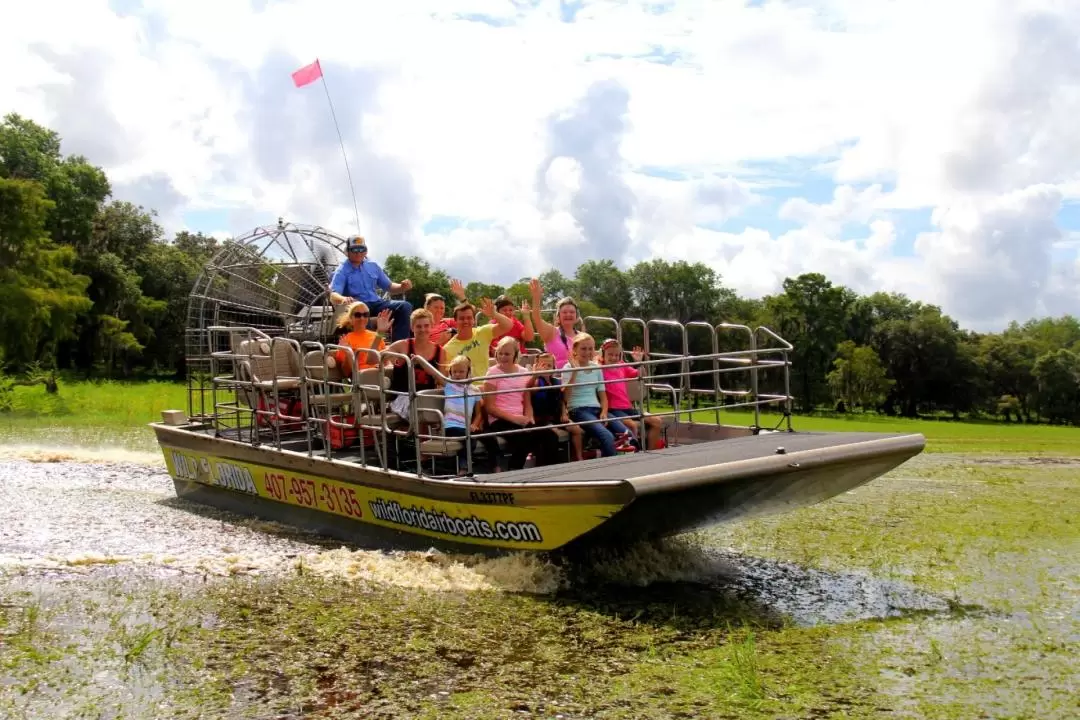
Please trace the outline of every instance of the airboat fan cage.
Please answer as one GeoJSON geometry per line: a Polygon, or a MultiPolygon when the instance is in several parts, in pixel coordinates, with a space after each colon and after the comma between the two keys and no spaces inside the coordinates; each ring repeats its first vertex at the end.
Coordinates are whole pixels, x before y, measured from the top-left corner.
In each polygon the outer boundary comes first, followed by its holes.
{"type": "Polygon", "coordinates": [[[281,336],[304,340],[322,341],[332,333],[333,309],[329,301],[329,281],[335,269],[344,259],[345,238],[319,226],[280,222],[276,225],[258,228],[225,242],[198,277],[189,298],[186,339],[186,356],[189,376],[210,372],[210,353],[230,348],[210,346],[229,342],[229,334],[209,329],[227,327],[254,328],[271,337],[281,336]]]}

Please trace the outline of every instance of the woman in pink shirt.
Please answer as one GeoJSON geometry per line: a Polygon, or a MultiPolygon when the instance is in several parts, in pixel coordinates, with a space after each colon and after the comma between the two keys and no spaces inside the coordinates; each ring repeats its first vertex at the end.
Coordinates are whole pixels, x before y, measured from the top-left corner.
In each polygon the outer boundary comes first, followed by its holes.
{"type": "Polygon", "coordinates": [[[544,349],[555,357],[555,368],[563,368],[569,361],[572,341],[576,334],[584,329],[584,324],[575,301],[569,297],[564,297],[557,302],[553,324],[545,321],[540,315],[543,293],[542,288],[538,280],[534,278],[529,283],[531,298],[531,314],[536,333],[544,343],[544,349]]]}
{"type": "MultiPolygon", "coordinates": [[[[533,452],[538,466],[553,464],[558,461],[558,438],[554,431],[545,427],[536,427],[531,403],[526,397],[530,377],[526,375],[515,377],[505,376],[528,371],[518,364],[519,351],[517,339],[505,336],[497,344],[495,354],[496,364],[489,368],[483,388],[485,393],[496,391],[511,391],[484,396],[484,407],[488,415],[488,431],[495,432],[533,428],[526,432],[516,432],[503,436],[511,452],[509,471],[523,468],[529,452],[533,452]]],[[[497,443],[488,442],[489,453],[496,448],[497,443]]]]}
{"type": "MultiPolygon", "coordinates": [[[[621,346],[615,338],[609,338],[601,344],[601,357],[602,369],[608,400],[608,416],[614,418],[619,418],[630,430],[634,435],[638,436],[638,424],[635,419],[640,413],[633,405],[629,398],[626,386],[626,380],[639,378],[639,371],[632,367],[607,367],[623,363],[621,346]]],[[[659,448],[660,418],[645,414],[643,418],[647,428],[647,449],[659,448]]],[[[641,362],[644,354],[640,347],[635,347],[630,354],[633,362],[641,362]]]]}

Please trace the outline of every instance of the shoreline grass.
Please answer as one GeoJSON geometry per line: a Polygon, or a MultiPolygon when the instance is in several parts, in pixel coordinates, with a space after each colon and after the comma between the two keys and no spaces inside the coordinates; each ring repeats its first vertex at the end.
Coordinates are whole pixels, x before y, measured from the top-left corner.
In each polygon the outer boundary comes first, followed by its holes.
{"type": "MultiPolygon", "coordinates": [[[[159,420],[162,409],[187,409],[187,389],[184,383],[166,381],[69,381],[62,381],[59,394],[49,395],[40,387],[15,387],[13,411],[0,413],[0,439],[45,441],[57,429],[66,442],[77,441],[83,436],[92,444],[114,443],[134,449],[153,449],[153,437],[146,424],[159,420]]],[[[920,433],[927,437],[927,453],[1025,454],[1074,456],[1080,454],[1080,428],[1062,426],[1011,424],[981,420],[912,419],[873,415],[852,414],[847,416],[798,415],[791,418],[795,431],[910,433],[920,433]]],[[[741,410],[720,412],[720,421],[725,424],[748,426],[753,423],[753,413],[741,410]]],[[[765,428],[784,428],[783,416],[773,413],[762,413],[760,423],[765,428]]],[[[700,422],[715,422],[715,411],[697,410],[682,415],[700,422]]]]}

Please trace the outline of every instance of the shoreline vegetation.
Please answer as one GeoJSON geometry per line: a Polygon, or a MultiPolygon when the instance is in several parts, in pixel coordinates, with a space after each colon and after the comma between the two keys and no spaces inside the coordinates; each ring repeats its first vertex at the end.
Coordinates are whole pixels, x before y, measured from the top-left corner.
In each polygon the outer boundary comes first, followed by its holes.
{"type": "MultiPolygon", "coordinates": [[[[114,381],[61,380],[58,393],[47,393],[42,385],[14,387],[11,410],[0,413],[0,443],[11,440],[56,445],[57,439],[84,444],[114,444],[130,449],[156,449],[148,423],[158,421],[162,410],[187,408],[187,391],[185,383],[168,380],[114,381]]],[[[1076,456],[1080,445],[1080,429],[1068,426],[969,419],[956,420],[949,417],[915,419],[855,412],[843,413],[793,414],[792,425],[795,431],[921,433],[927,437],[927,453],[965,453],[1076,456]]],[[[723,424],[750,425],[753,421],[753,413],[745,411],[722,411],[719,418],[723,424]]],[[[761,426],[783,428],[783,417],[776,413],[762,413],[761,426]]],[[[692,411],[693,420],[701,422],[715,422],[715,411],[692,411]]],[[[659,410],[666,408],[657,402],[653,407],[659,410]]]]}

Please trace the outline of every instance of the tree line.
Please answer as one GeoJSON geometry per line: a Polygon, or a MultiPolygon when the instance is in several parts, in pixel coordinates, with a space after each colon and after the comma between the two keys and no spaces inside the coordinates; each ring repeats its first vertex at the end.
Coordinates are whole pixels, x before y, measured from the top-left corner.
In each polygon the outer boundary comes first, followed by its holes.
{"type": "MultiPolygon", "coordinates": [[[[784,280],[781,292],[759,299],[740,298],[715,271],[703,264],[653,259],[623,270],[609,259],[583,262],[570,277],[554,269],[540,274],[548,305],[566,294],[575,297],[585,315],[736,323],[769,327],[793,343],[791,389],[801,412],[825,407],[913,416],[936,414],[997,416],[1007,421],[1080,423],[1080,321],[1071,316],[1032,319],[993,334],[967,331],[938,307],[895,294],[860,295],[813,272],[784,280]]],[[[0,123],[0,367],[11,375],[55,385],[55,371],[64,370],[90,377],[126,377],[138,374],[184,375],[184,340],[188,292],[219,245],[214,238],[183,231],[167,239],[153,211],[112,199],[107,175],[83,156],[62,154],[59,134],[11,113],[0,123]]],[[[406,297],[419,308],[427,291],[451,297],[449,274],[416,257],[389,255],[383,264],[390,277],[413,279],[414,287],[406,297]]],[[[526,277],[508,286],[471,282],[465,287],[469,298],[506,294],[518,301],[528,298],[526,277]]],[[[691,350],[708,353],[706,337],[694,336],[691,350]]]]}

